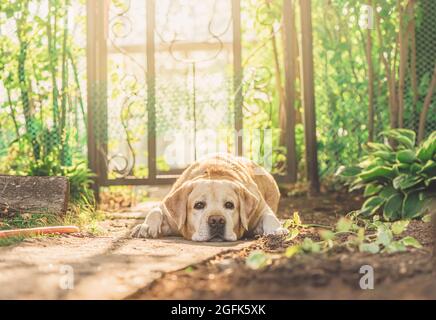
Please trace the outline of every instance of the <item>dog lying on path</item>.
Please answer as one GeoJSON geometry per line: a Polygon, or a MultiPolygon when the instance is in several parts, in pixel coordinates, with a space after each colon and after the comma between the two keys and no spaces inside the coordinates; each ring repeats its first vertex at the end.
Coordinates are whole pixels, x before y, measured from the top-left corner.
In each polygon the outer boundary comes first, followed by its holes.
{"type": "Polygon", "coordinates": [[[276,234],[286,234],[288,231],[282,227],[275,213],[277,211],[280,195],[278,187],[274,179],[266,170],[250,160],[225,154],[218,154],[203,160],[195,162],[186,169],[174,184],[170,192],[159,205],[151,209],[147,215],[143,224],[136,226],[131,233],[132,237],[154,238],[166,236],[175,236],[180,235],[187,239],[194,241],[234,241],[246,236],[276,234]]]}

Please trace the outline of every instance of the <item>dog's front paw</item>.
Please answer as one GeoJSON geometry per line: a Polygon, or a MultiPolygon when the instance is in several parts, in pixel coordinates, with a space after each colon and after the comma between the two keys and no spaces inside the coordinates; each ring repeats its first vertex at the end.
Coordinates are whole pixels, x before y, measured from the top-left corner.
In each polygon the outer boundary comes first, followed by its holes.
{"type": "Polygon", "coordinates": [[[148,213],[146,218],[143,224],[134,227],[131,233],[131,237],[144,238],[156,238],[160,236],[162,232],[162,225],[163,219],[162,214],[158,208],[152,210],[148,213]]]}
{"type": "Polygon", "coordinates": [[[136,238],[157,238],[160,234],[160,224],[159,226],[157,225],[151,226],[147,223],[143,223],[134,227],[131,233],[131,237],[136,238]]]}

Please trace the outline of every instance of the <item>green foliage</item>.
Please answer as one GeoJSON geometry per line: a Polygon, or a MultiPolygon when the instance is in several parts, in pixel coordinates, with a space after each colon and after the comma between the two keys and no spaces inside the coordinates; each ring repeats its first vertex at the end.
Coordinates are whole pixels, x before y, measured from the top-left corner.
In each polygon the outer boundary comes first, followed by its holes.
{"type": "MultiPolygon", "coordinates": [[[[372,221],[368,219],[360,219],[356,211],[345,217],[340,218],[333,229],[325,225],[318,230],[320,240],[315,240],[311,238],[307,237],[293,245],[286,248],[284,255],[289,258],[300,253],[324,253],[334,248],[343,247],[353,251],[357,250],[361,252],[365,252],[374,254],[379,253],[393,253],[406,251],[408,247],[420,249],[422,246],[416,239],[410,236],[401,237],[401,235],[407,228],[409,224],[409,220],[400,220],[392,223],[379,221],[377,215],[372,221]],[[345,241],[342,235],[348,235],[345,241]]],[[[305,224],[296,225],[288,220],[286,226],[299,229],[299,234],[310,226],[305,224]]]]}
{"type": "Polygon", "coordinates": [[[64,176],[68,178],[70,185],[70,200],[74,203],[78,203],[82,202],[87,203],[92,203],[94,199],[93,191],[90,187],[93,181],[94,174],[89,170],[85,162],[80,162],[76,165],[72,166],[60,166],[57,160],[50,157],[45,157],[44,159],[31,163],[29,173],[27,174],[37,176],[64,176]]]}
{"type": "MultiPolygon", "coordinates": [[[[86,128],[84,106],[80,81],[85,80],[84,73],[78,74],[78,60],[84,59],[85,49],[77,44],[77,39],[69,25],[73,6],[84,5],[68,0],[56,0],[38,1],[32,0],[10,1],[0,0],[0,39],[0,92],[4,93],[0,98],[0,173],[30,175],[61,175],[69,177],[71,189],[71,201],[76,202],[93,203],[93,197],[89,187],[92,176],[85,164],[86,128]]],[[[85,27],[84,20],[78,24],[76,32],[85,27]]],[[[75,16],[75,22],[80,22],[75,16]]]]}
{"type": "Polygon", "coordinates": [[[259,250],[257,250],[250,253],[246,260],[246,266],[250,268],[251,269],[256,270],[264,268],[271,263],[271,259],[268,255],[263,252],[259,250]]]}
{"type": "Polygon", "coordinates": [[[410,219],[423,216],[428,209],[426,205],[429,198],[436,196],[436,132],[432,133],[419,147],[415,147],[415,132],[405,129],[393,129],[381,133],[381,136],[391,140],[394,147],[386,143],[367,143],[364,148],[367,154],[357,166],[340,168],[336,174],[346,179],[350,186],[350,190],[364,189],[364,196],[367,198],[359,212],[364,216],[369,216],[377,214],[382,214],[385,220],[392,221],[402,219],[410,219]]]}

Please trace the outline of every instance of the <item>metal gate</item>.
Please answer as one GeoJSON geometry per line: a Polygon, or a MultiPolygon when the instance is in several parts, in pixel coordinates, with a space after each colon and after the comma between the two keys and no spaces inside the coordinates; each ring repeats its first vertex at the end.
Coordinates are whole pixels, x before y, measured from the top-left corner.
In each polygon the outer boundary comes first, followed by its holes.
{"type": "MultiPolygon", "coordinates": [[[[225,133],[217,139],[219,146],[222,139],[229,151],[241,156],[253,148],[265,148],[266,136],[278,128],[267,128],[260,133],[261,143],[249,141],[249,147],[243,138],[244,122],[247,118],[244,114],[244,88],[250,87],[250,72],[242,67],[241,0],[217,1],[198,1],[191,9],[187,9],[186,1],[141,1],[87,0],[87,67],[88,89],[88,157],[91,170],[96,173],[96,187],[115,185],[146,185],[171,183],[183,169],[183,165],[199,157],[203,145],[209,143],[211,133],[221,130],[225,133]],[[173,164],[162,160],[162,154],[169,154],[168,149],[178,149],[181,143],[173,136],[165,140],[162,136],[180,124],[179,134],[189,141],[187,158],[173,157],[173,164]],[[187,30],[201,31],[201,24],[191,23],[189,16],[203,18],[203,39],[179,39],[175,36],[187,30]],[[197,135],[202,129],[206,132],[204,138],[197,135]],[[175,22],[172,30],[168,30],[172,18],[175,22]],[[174,3],[182,3],[181,7],[174,8],[174,3]]],[[[285,123],[283,171],[275,176],[279,181],[292,182],[297,179],[297,159],[295,142],[294,75],[297,65],[291,63],[291,55],[294,48],[291,39],[292,27],[291,22],[291,0],[283,0],[284,66],[284,112],[280,115],[285,123]]],[[[312,186],[316,189],[318,184],[315,130],[310,2],[302,0],[300,4],[302,38],[301,43],[302,99],[304,107],[307,169],[312,186]]]]}

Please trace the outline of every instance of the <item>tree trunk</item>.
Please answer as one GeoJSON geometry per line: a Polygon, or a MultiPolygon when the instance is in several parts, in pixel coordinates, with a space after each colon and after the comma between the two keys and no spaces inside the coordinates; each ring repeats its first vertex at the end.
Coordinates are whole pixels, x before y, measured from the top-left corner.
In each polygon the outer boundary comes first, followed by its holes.
{"type": "Polygon", "coordinates": [[[64,177],[8,176],[4,175],[0,175],[0,216],[5,215],[25,213],[45,213],[61,215],[66,214],[69,195],[69,186],[68,179],[64,177]]]}

